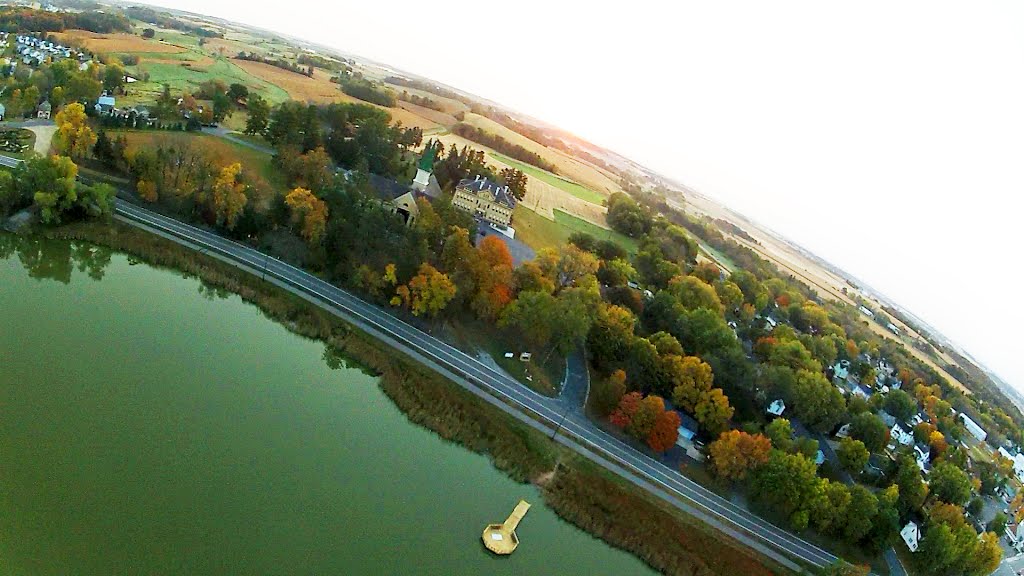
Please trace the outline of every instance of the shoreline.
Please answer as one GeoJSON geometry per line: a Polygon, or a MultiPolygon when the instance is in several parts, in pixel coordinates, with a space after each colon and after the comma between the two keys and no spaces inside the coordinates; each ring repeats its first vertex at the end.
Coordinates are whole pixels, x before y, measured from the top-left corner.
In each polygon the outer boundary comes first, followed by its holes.
{"type": "Polygon", "coordinates": [[[475,452],[488,455],[495,466],[518,482],[532,482],[540,488],[546,504],[561,518],[610,545],[631,553],[662,573],[692,575],[789,573],[784,569],[752,554],[747,548],[679,513],[669,510],[653,498],[546,438],[403,354],[388,348],[350,324],[294,295],[209,256],[193,252],[170,241],[118,222],[74,223],[41,232],[48,237],[99,244],[142,259],[150,265],[182,271],[207,283],[233,292],[294,333],[325,343],[325,356],[340,353],[376,375],[383,390],[409,420],[475,452]]]}

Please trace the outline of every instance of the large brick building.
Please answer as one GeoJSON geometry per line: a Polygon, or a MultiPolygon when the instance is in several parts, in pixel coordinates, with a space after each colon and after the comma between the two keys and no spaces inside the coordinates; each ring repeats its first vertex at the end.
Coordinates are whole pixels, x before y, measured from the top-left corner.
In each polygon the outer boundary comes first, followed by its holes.
{"type": "Polygon", "coordinates": [[[455,207],[459,208],[500,227],[508,227],[511,223],[515,200],[508,187],[478,176],[474,179],[464,179],[457,185],[452,203],[455,207]]]}

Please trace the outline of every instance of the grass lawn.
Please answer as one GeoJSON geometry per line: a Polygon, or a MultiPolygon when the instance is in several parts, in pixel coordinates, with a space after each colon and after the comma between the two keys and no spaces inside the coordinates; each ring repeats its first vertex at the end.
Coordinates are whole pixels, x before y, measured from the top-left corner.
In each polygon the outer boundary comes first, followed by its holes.
{"type": "Polygon", "coordinates": [[[482,321],[474,319],[456,319],[447,323],[445,327],[455,340],[459,348],[475,356],[478,351],[485,351],[505,371],[523,384],[539,393],[549,396],[556,396],[560,390],[566,367],[565,359],[556,353],[547,354],[548,351],[534,350],[525,347],[520,338],[506,331],[500,331],[482,321]],[[519,352],[533,352],[532,361],[524,362],[519,360],[519,352]],[[509,359],[504,357],[505,352],[513,352],[515,358],[509,359]]]}
{"type": "Polygon", "coordinates": [[[602,205],[606,197],[575,182],[552,173],[518,161],[496,152],[489,153],[499,161],[525,173],[530,176],[569,193],[579,198],[597,205],[602,205]]]}
{"type": "Polygon", "coordinates": [[[737,267],[733,261],[722,253],[698,240],[699,249],[711,260],[721,267],[723,267],[728,273],[732,273],[737,267]]]}
{"type": "Polygon", "coordinates": [[[551,247],[558,247],[566,244],[570,235],[575,232],[587,233],[596,238],[609,240],[622,247],[631,254],[635,254],[638,248],[636,240],[568,214],[559,210],[554,210],[555,218],[554,222],[521,205],[517,205],[513,214],[513,226],[517,232],[517,237],[535,250],[551,247]]]}

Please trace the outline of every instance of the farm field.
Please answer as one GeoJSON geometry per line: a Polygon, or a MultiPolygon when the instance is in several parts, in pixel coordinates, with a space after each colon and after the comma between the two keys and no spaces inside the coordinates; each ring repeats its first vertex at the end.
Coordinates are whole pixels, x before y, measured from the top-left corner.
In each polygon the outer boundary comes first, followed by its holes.
{"type": "Polygon", "coordinates": [[[453,126],[457,121],[454,116],[428,108],[411,103],[399,100],[397,106],[413,114],[429,120],[446,128],[453,126]]]}
{"type": "Polygon", "coordinates": [[[496,135],[536,153],[556,166],[560,175],[583,185],[595,191],[608,194],[622,190],[614,179],[598,168],[571,157],[560,151],[546,147],[515,132],[485,117],[471,113],[466,113],[464,122],[485,131],[496,135]]]}
{"type": "Polygon", "coordinates": [[[491,155],[504,164],[511,167],[518,169],[531,177],[539,179],[555,187],[565,191],[583,200],[600,205],[605,201],[606,197],[579,184],[528,164],[523,163],[494,151],[491,155]]]}
{"type": "Polygon", "coordinates": [[[555,220],[550,220],[522,205],[517,205],[513,214],[513,227],[517,230],[516,237],[536,250],[564,245],[573,232],[583,232],[596,238],[609,240],[622,247],[631,254],[636,252],[638,247],[635,240],[618,233],[558,210],[554,212],[555,220]]]}
{"type": "Polygon", "coordinates": [[[279,103],[288,99],[288,93],[278,86],[250,74],[243,69],[224,59],[217,59],[208,66],[194,65],[185,66],[181,63],[160,62],[142,63],[136,68],[139,72],[144,71],[150,74],[149,81],[144,83],[140,82],[133,85],[133,90],[148,94],[153,98],[160,94],[164,83],[168,84],[173,92],[177,93],[186,90],[192,91],[204,82],[214,79],[220,80],[228,84],[237,82],[246,85],[250,90],[257,91],[272,103],[279,103]]]}
{"type": "Polygon", "coordinates": [[[177,53],[182,52],[186,49],[178,46],[153,40],[148,40],[136,35],[126,33],[106,34],[99,34],[81,30],[69,30],[64,32],[60,32],[52,34],[61,42],[70,45],[81,45],[93,52],[100,53],[121,53],[132,52],[155,53],[177,53]]]}

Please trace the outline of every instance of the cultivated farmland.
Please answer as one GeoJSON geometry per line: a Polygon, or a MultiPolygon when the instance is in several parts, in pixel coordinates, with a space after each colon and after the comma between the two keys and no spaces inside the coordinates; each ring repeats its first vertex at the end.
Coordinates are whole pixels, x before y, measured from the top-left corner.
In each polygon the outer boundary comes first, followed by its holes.
{"type": "Polygon", "coordinates": [[[69,45],[80,45],[93,52],[100,53],[118,53],[133,52],[156,53],[173,53],[184,52],[184,48],[174,45],[157,41],[144,39],[139,36],[125,33],[111,34],[99,34],[82,30],[69,30],[61,33],[53,33],[59,42],[69,45]]]}

